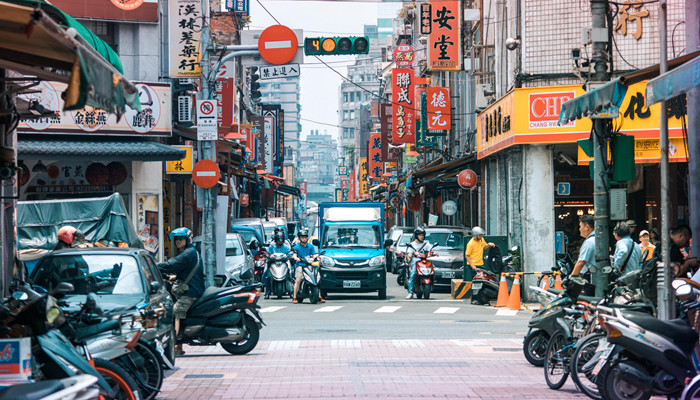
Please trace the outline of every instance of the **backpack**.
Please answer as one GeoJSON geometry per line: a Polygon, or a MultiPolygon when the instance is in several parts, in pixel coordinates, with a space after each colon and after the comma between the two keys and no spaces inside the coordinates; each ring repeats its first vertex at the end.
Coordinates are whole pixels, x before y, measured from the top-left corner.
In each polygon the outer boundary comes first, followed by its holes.
{"type": "Polygon", "coordinates": [[[650,259],[646,259],[642,262],[639,280],[639,287],[645,297],[656,304],[657,298],[657,264],[660,260],[660,252],[655,251],[650,259]]]}
{"type": "Polygon", "coordinates": [[[495,246],[490,249],[486,260],[486,264],[489,270],[498,275],[503,271],[503,264],[501,251],[498,246],[495,246]]]}

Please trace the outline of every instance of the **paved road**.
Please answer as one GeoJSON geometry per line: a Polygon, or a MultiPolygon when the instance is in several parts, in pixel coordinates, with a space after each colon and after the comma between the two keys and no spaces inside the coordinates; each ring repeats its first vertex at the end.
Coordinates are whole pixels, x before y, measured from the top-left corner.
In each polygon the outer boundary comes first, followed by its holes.
{"type": "Polygon", "coordinates": [[[219,347],[185,348],[187,355],[177,359],[177,369],[166,378],[159,399],[286,399],[290,398],[313,399],[435,398],[472,399],[528,398],[537,399],[584,399],[570,381],[559,391],[548,390],[541,369],[530,366],[521,354],[522,340],[531,312],[501,310],[493,307],[471,306],[469,302],[451,300],[448,293],[438,293],[429,300],[404,300],[405,292],[396,285],[390,285],[388,299],[382,302],[374,296],[330,295],[326,304],[291,304],[290,300],[262,300],[261,305],[266,325],[261,332],[261,342],[249,355],[231,357],[219,347]]]}

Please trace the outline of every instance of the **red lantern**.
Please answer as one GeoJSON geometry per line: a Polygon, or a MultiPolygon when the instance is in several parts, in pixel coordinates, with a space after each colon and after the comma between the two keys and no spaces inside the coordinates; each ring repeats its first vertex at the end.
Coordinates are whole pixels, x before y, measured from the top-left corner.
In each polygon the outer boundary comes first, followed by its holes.
{"type": "Polygon", "coordinates": [[[408,196],[407,200],[408,206],[408,210],[413,211],[419,211],[421,206],[421,200],[422,202],[421,195],[419,194],[412,194],[408,196]]]}
{"type": "Polygon", "coordinates": [[[472,170],[468,169],[460,172],[457,179],[459,186],[465,189],[471,189],[476,185],[477,181],[477,174],[472,170]]]}

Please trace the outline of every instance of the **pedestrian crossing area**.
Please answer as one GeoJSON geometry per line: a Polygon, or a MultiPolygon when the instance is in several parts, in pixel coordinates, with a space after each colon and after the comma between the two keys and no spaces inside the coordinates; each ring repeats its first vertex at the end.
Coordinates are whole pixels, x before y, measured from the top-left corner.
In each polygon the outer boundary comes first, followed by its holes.
{"type": "MultiPolygon", "coordinates": [[[[315,341],[283,340],[262,342],[264,347],[269,351],[293,350],[297,350],[303,347],[329,347],[332,349],[352,349],[375,348],[381,343],[382,346],[389,346],[395,348],[413,348],[417,349],[435,345],[436,340],[416,339],[399,339],[376,341],[378,340],[366,340],[352,339],[350,340],[329,340],[315,341]]],[[[444,342],[449,346],[456,346],[466,348],[475,353],[494,353],[494,347],[501,351],[519,351],[523,341],[521,337],[516,339],[449,339],[437,340],[437,342],[444,342]]]]}
{"type": "MultiPolygon", "coordinates": [[[[388,314],[404,312],[417,313],[415,312],[438,314],[456,314],[463,310],[467,310],[467,307],[445,307],[423,308],[419,310],[409,306],[381,306],[374,308],[369,308],[363,311],[381,314],[388,314]]],[[[347,306],[316,306],[312,308],[308,306],[307,307],[295,305],[293,306],[266,306],[261,308],[259,312],[267,314],[288,311],[303,312],[326,313],[331,313],[349,311],[353,309],[353,305],[347,306]]],[[[484,310],[492,311],[494,316],[515,316],[522,312],[515,310],[496,308],[487,308],[484,310]]]]}

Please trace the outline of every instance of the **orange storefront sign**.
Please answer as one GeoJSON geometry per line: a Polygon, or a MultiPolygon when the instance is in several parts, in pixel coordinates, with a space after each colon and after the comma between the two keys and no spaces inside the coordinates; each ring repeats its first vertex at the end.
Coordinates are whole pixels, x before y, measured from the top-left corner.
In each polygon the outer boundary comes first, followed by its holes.
{"type": "Polygon", "coordinates": [[[448,0],[430,0],[430,30],[428,48],[428,69],[433,70],[461,70],[462,53],[461,48],[461,12],[460,1],[448,0]]]}

